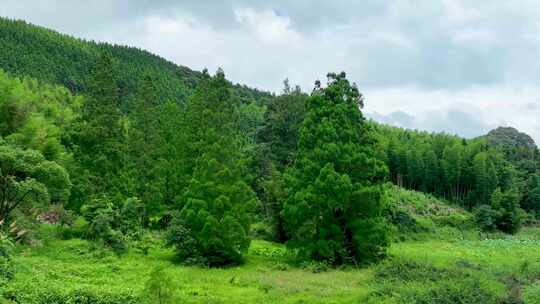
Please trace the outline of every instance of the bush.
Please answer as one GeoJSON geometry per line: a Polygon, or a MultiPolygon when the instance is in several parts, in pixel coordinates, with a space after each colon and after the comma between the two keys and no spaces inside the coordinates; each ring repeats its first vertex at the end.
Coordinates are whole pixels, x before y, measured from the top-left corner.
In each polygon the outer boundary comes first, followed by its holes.
{"type": "Polygon", "coordinates": [[[483,287],[477,279],[470,278],[459,280],[443,281],[435,287],[428,289],[426,293],[413,294],[409,296],[409,300],[404,301],[404,303],[431,304],[471,304],[475,303],[492,304],[499,303],[499,297],[483,287]]]}
{"type": "Polygon", "coordinates": [[[142,297],[145,301],[145,303],[154,304],[162,304],[173,303],[173,283],[172,279],[168,276],[163,267],[156,267],[152,272],[149,279],[146,283],[143,296],[142,297]]]}
{"type": "Polygon", "coordinates": [[[100,241],[114,250],[118,254],[124,253],[127,249],[126,238],[119,229],[120,229],[121,219],[116,209],[113,209],[112,203],[105,197],[100,199],[94,199],[90,204],[83,206],[83,216],[89,223],[86,236],[91,239],[100,241]]]}
{"type": "Polygon", "coordinates": [[[497,222],[501,215],[500,211],[494,210],[490,205],[482,205],[474,210],[475,219],[478,225],[482,230],[490,232],[497,230],[497,222]]]}
{"type": "Polygon", "coordinates": [[[150,234],[146,233],[147,234],[144,234],[135,242],[134,247],[140,252],[144,255],[148,255],[149,250],[154,246],[154,240],[150,234]]]}
{"type": "Polygon", "coordinates": [[[426,281],[437,282],[445,278],[458,277],[463,274],[460,272],[454,273],[447,269],[439,268],[427,263],[419,263],[415,261],[404,259],[395,258],[393,259],[389,259],[378,265],[375,270],[375,278],[379,281],[396,283],[397,282],[403,282],[426,281]]]}
{"type": "Polygon", "coordinates": [[[195,262],[195,264],[206,264],[205,258],[203,258],[198,250],[198,243],[190,230],[186,228],[182,220],[178,216],[174,216],[165,235],[166,245],[170,247],[174,247],[176,252],[177,258],[182,261],[191,263],[195,262]]]}
{"type": "Polygon", "coordinates": [[[82,238],[80,239],[86,238],[87,233],[89,228],[88,227],[88,222],[82,217],[76,217],[73,221],[71,225],[63,226],[58,226],[58,233],[60,237],[65,240],[76,238],[82,238]]]}
{"type": "Polygon", "coordinates": [[[253,224],[252,224],[250,228],[250,234],[253,239],[257,239],[269,241],[274,241],[275,239],[274,234],[275,236],[275,234],[272,228],[269,224],[262,222],[258,222],[253,224]]]}
{"type": "Polygon", "coordinates": [[[11,255],[13,244],[6,235],[0,232],[0,287],[3,281],[6,281],[12,279],[14,275],[14,270],[13,263],[11,259],[11,255]]]}
{"type": "Polygon", "coordinates": [[[123,233],[127,233],[141,230],[144,224],[144,206],[141,200],[137,198],[127,198],[122,207],[120,215],[122,224],[121,225],[121,229],[123,233]]]}
{"type": "Polygon", "coordinates": [[[375,267],[375,281],[378,289],[370,294],[363,303],[394,303],[407,304],[411,303],[422,304],[474,304],[478,303],[491,304],[500,303],[502,294],[495,292],[483,279],[459,265],[448,268],[435,267],[434,265],[406,259],[390,259],[375,267]]]}
{"type": "Polygon", "coordinates": [[[17,303],[53,304],[139,304],[140,302],[138,298],[130,293],[107,293],[84,290],[77,290],[66,292],[58,290],[12,290],[3,296],[17,303]]]}
{"type": "Polygon", "coordinates": [[[385,257],[387,252],[387,248],[390,244],[391,229],[383,217],[373,217],[358,221],[355,225],[355,234],[353,238],[356,245],[355,248],[355,256],[363,263],[372,263],[385,257]]]}

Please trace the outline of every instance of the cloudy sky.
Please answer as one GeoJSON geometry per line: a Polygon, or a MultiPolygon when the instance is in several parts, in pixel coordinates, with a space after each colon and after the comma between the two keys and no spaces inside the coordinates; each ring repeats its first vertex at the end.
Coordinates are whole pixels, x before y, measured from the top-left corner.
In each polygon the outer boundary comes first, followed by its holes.
{"type": "Polygon", "coordinates": [[[363,0],[310,0],[104,0],[81,1],[69,0],[2,0],[0,15],[25,20],[79,37],[135,46],[147,49],[177,63],[199,70],[206,67],[212,70],[223,67],[230,80],[267,90],[279,92],[285,77],[309,92],[315,79],[324,80],[328,71],[346,71],[352,81],[356,82],[366,97],[366,113],[376,120],[404,127],[453,133],[468,137],[478,136],[499,125],[513,126],[530,134],[540,143],[540,70],[540,0],[363,0]]]}

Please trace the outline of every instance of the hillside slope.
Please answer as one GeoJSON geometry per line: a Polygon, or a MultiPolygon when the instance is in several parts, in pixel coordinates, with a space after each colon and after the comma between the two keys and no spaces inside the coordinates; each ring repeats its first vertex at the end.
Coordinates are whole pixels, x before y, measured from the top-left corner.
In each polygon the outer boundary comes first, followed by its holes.
{"type": "MultiPolygon", "coordinates": [[[[158,96],[163,100],[184,101],[190,94],[201,77],[202,73],[177,65],[147,51],[136,48],[89,41],[78,39],[41,27],[24,22],[0,18],[0,68],[16,76],[29,76],[44,82],[63,85],[75,93],[85,93],[88,89],[91,70],[96,60],[102,52],[109,52],[116,61],[116,73],[121,95],[127,99],[135,93],[139,81],[146,72],[150,72],[157,78],[158,96]]],[[[239,98],[245,101],[257,101],[262,104],[272,95],[237,84],[234,88],[234,93],[239,98]]]]}

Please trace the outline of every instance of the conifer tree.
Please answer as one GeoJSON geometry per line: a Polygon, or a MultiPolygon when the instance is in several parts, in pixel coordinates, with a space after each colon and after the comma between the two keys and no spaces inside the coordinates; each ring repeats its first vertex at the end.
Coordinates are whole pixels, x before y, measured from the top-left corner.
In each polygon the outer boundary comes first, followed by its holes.
{"type": "Polygon", "coordinates": [[[89,94],[83,107],[81,130],[79,136],[79,149],[78,158],[83,167],[89,174],[87,183],[91,187],[84,192],[92,194],[107,193],[111,195],[118,195],[119,182],[117,176],[122,167],[123,134],[118,88],[115,78],[112,58],[107,54],[103,54],[94,68],[89,94]]]}
{"type": "Polygon", "coordinates": [[[374,158],[373,143],[369,128],[360,110],[363,105],[363,98],[355,85],[351,85],[347,79],[345,73],[328,75],[328,87],[322,88],[318,82],[314,91],[306,104],[306,115],[300,133],[297,156],[294,165],[288,172],[289,198],[285,201],[283,213],[289,238],[288,245],[309,258],[334,264],[368,262],[384,255],[389,239],[382,214],[383,206],[383,195],[379,182],[387,176],[387,169],[380,161],[374,158]]]}
{"type": "Polygon", "coordinates": [[[255,202],[255,195],[244,180],[245,172],[241,151],[238,147],[240,143],[239,135],[235,127],[236,106],[229,94],[230,86],[222,71],[218,70],[214,78],[207,75],[189,101],[185,119],[186,132],[186,167],[184,172],[191,172],[191,178],[187,184],[186,190],[181,201],[182,208],[179,217],[170,232],[178,231],[187,236],[179,239],[170,234],[169,240],[175,240],[172,245],[179,249],[187,247],[183,242],[189,240],[190,244],[195,242],[188,256],[183,250],[178,252],[182,259],[194,258],[201,259],[203,263],[213,266],[240,263],[250,243],[248,235],[250,223],[248,212],[255,202]]]}
{"type": "Polygon", "coordinates": [[[162,156],[162,151],[164,144],[160,130],[160,119],[159,98],[157,97],[154,79],[151,74],[146,74],[140,84],[139,91],[130,116],[129,135],[129,169],[131,179],[133,179],[135,195],[140,199],[144,208],[145,219],[151,214],[155,214],[159,211],[161,203],[161,177],[158,171],[162,156]]]}

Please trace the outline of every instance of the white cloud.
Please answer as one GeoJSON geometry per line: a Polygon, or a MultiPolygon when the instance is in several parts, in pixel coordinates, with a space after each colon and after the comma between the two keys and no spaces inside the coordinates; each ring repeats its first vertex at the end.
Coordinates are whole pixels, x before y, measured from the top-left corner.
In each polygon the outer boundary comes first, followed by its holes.
{"type": "Polygon", "coordinates": [[[416,87],[404,87],[400,88],[368,90],[364,92],[367,100],[366,105],[366,111],[368,116],[381,119],[393,125],[416,129],[422,129],[430,131],[445,131],[469,137],[479,136],[498,126],[513,126],[531,135],[540,144],[540,127],[537,119],[540,115],[540,88],[531,86],[478,86],[460,90],[428,90],[416,87]],[[407,124],[403,124],[403,119],[396,119],[396,113],[404,110],[412,117],[407,119],[407,124]]]}
{"type": "Polygon", "coordinates": [[[540,64],[536,55],[540,49],[540,2],[533,0],[504,0],[482,1],[448,0],[437,1],[419,0],[412,5],[410,0],[381,1],[375,0],[358,1],[348,0],[339,1],[231,0],[216,1],[206,0],[179,1],[169,0],[96,0],[89,5],[70,0],[2,0],[0,15],[19,18],[84,38],[130,45],[147,49],[172,61],[199,70],[205,67],[212,71],[222,66],[231,80],[260,88],[280,92],[284,77],[310,91],[316,79],[324,80],[327,72],[345,70],[352,81],[357,82],[367,98],[367,111],[391,123],[400,123],[421,129],[445,130],[467,136],[478,135],[495,125],[508,124],[530,133],[540,141],[540,128],[536,120],[540,111],[540,64]]]}
{"type": "Polygon", "coordinates": [[[459,0],[443,0],[442,2],[444,7],[447,20],[452,24],[456,25],[460,25],[472,23],[481,20],[482,14],[477,9],[473,8],[467,7],[459,0]]]}
{"type": "Polygon", "coordinates": [[[499,42],[497,35],[494,31],[486,29],[465,28],[467,29],[456,30],[452,35],[452,41],[456,44],[467,46],[478,46],[484,48],[491,47],[499,42]]]}
{"type": "Polygon", "coordinates": [[[241,25],[246,26],[249,30],[254,32],[258,38],[262,41],[270,43],[297,43],[300,39],[300,35],[291,28],[291,21],[289,18],[277,15],[275,11],[271,10],[257,11],[252,8],[242,8],[234,11],[237,20],[241,25]]]}

